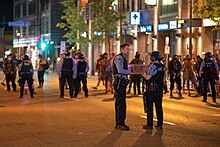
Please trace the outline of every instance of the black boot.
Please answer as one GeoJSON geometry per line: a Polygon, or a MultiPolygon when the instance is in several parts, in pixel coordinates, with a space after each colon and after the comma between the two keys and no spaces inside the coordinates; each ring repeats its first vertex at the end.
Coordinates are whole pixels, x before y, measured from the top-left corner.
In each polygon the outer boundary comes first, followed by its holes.
{"type": "Polygon", "coordinates": [[[180,89],[178,94],[181,98],[182,96],[181,91],[180,89]]]}
{"type": "Polygon", "coordinates": [[[170,90],[170,97],[173,97],[172,90],[170,90]]]}

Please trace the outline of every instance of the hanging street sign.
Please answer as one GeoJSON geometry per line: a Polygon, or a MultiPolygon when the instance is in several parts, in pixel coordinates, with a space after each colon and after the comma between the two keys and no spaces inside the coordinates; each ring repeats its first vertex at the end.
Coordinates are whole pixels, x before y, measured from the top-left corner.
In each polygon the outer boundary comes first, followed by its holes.
{"type": "Polygon", "coordinates": [[[8,22],[8,26],[13,26],[26,27],[31,25],[30,22],[8,22]]]}

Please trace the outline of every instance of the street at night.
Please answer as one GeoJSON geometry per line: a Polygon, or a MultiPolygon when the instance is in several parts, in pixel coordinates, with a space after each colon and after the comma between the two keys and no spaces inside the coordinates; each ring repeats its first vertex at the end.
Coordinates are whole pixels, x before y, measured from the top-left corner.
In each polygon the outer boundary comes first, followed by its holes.
{"type": "MultiPolygon", "coordinates": [[[[187,94],[183,94],[183,98],[177,98],[178,93],[174,93],[174,98],[169,98],[169,94],[165,94],[163,98],[164,124],[163,131],[153,128],[153,131],[142,129],[146,122],[146,116],[143,109],[143,100],[141,96],[132,96],[132,94],[127,95],[127,112],[126,123],[130,126],[130,131],[114,130],[114,103],[113,94],[104,94],[104,85],[100,86],[97,91],[90,88],[96,85],[97,77],[93,76],[88,78],[89,97],[85,99],[83,92],[76,98],[71,99],[68,95],[68,90],[66,90],[64,99],[59,99],[58,80],[57,75],[52,73],[46,76],[44,88],[36,89],[36,93],[35,98],[31,99],[29,95],[25,95],[23,99],[19,99],[19,86],[17,92],[5,91],[1,84],[0,89],[0,146],[5,147],[46,146],[56,146],[58,147],[65,146],[139,146],[160,147],[165,146],[169,147],[184,146],[206,146],[219,146],[220,142],[220,100],[218,96],[217,103],[212,103],[211,97],[208,97],[208,103],[201,102],[202,97],[188,97],[187,94]]],[[[35,88],[37,85],[37,79],[35,76],[35,88]]],[[[154,125],[156,124],[156,115],[155,118],[154,125]]],[[[3,78],[3,74],[1,74],[0,78],[3,78]]]]}

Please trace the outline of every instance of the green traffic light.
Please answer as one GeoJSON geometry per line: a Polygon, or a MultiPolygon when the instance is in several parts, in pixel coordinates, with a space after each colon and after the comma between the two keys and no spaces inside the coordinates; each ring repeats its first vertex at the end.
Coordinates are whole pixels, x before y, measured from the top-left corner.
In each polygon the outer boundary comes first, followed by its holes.
{"type": "Polygon", "coordinates": [[[46,43],[42,42],[41,44],[41,48],[43,52],[44,51],[46,47],[46,43]]]}

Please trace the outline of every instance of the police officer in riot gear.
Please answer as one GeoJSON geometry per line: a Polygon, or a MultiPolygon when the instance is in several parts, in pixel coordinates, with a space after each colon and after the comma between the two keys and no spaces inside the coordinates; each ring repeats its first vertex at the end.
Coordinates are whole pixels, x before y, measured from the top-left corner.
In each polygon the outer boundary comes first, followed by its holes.
{"type": "Polygon", "coordinates": [[[179,91],[178,95],[181,97],[182,96],[181,91],[182,87],[181,86],[181,73],[182,67],[177,55],[174,55],[172,60],[170,61],[168,65],[168,69],[170,76],[170,97],[173,97],[172,91],[174,88],[174,83],[176,82],[178,86],[178,91],[179,91]]]}
{"type": "Polygon", "coordinates": [[[124,44],[120,46],[121,53],[120,53],[116,56],[115,57],[113,61],[113,70],[114,80],[113,84],[114,88],[115,106],[115,114],[116,124],[115,129],[122,130],[129,130],[129,125],[128,127],[125,123],[126,115],[126,88],[129,82],[128,77],[129,72],[128,67],[128,63],[126,57],[129,51],[129,44],[124,44]]]}
{"type": "Polygon", "coordinates": [[[89,70],[89,66],[87,61],[85,61],[83,54],[79,54],[79,59],[76,64],[77,70],[77,77],[75,83],[76,83],[75,88],[75,92],[74,97],[77,97],[78,93],[79,93],[80,83],[82,81],[84,93],[86,98],[87,97],[88,97],[87,79],[87,73],[89,70]]]}
{"type": "Polygon", "coordinates": [[[215,80],[216,80],[220,79],[218,77],[219,73],[218,75],[218,69],[219,71],[217,63],[212,59],[212,54],[209,52],[208,51],[205,55],[205,59],[204,60],[201,64],[200,69],[199,76],[202,77],[203,81],[203,86],[204,90],[203,94],[203,98],[202,102],[207,102],[207,91],[208,83],[210,83],[212,92],[212,99],[215,104],[216,102],[216,95],[215,84],[215,80]]]}
{"type": "Polygon", "coordinates": [[[33,93],[34,95],[33,86],[32,88],[33,80],[33,67],[31,62],[28,56],[26,55],[24,55],[23,60],[18,69],[18,73],[20,78],[19,80],[20,90],[20,94],[19,98],[23,98],[23,95],[25,82],[27,79],[28,86],[30,93],[31,98],[34,98],[33,93]]]}
{"type": "Polygon", "coordinates": [[[73,79],[77,78],[76,77],[76,75],[77,69],[76,71],[75,63],[71,57],[70,56],[70,52],[66,52],[65,54],[65,58],[61,61],[59,68],[59,75],[60,77],[58,78],[62,78],[60,80],[61,87],[60,85],[60,97],[58,98],[64,98],[64,88],[66,81],[66,79],[69,86],[69,94],[72,99],[73,97],[73,79]]]}
{"type": "Polygon", "coordinates": [[[147,81],[146,80],[146,85],[147,89],[145,94],[144,94],[147,106],[147,124],[142,127],[145,129],[152,129],[153,127],[153,103],[155,103],[157,119],[157,124],[155,127],[158,129],[163,129],[163,114],[162,105],[163,89],[166,78],[165,72],[166,70],[163,64],[160,62],[162,58],[160,57],[160,53],[157,51],[153,51],[150,56],[150,58],[152,62],[147,73],[148,74],[143,74],[143,76],[147,81]]]}

